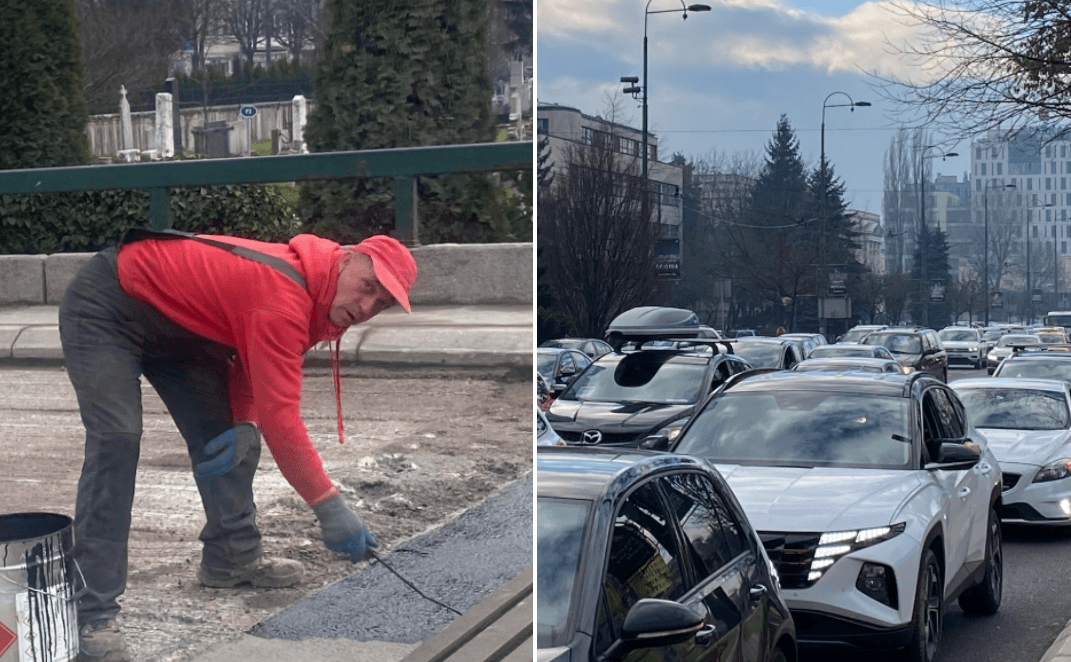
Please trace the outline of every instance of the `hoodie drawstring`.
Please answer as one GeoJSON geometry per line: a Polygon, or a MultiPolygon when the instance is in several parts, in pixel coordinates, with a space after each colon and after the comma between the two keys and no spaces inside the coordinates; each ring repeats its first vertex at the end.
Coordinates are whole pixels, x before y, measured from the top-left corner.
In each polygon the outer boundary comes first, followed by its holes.
{"type": "Polygon", "coordinates": [[[341,394],[340,359],[340,338],[334,341],[334,345],[331,352],[331,360],[337,408],[337,427],[340,444],[344,443],[341,394]]]}

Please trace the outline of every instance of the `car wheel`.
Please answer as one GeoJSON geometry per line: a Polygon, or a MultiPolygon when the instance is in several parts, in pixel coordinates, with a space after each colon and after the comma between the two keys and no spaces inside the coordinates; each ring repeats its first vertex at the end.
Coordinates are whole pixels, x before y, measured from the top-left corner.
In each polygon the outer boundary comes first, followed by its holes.
{"type": "Polygon", "coordinates": [[[1000,608],[1002,597],[1003,563],[1001,521],[995,509],[990,509],[986,546],[986,562],[985,575],[980,583],[964,592],[959,598],[959,605],[967,615],[992,615],[1000,608]]]}
{"type": "Polygon", "coordinates": [[[942,632],[943,586],[940,569],[936,557],[931,549],[927,548],[923,552],[920,562],[919,575],[916,588],[913,615],[911,626],[912,638],[905,651],[908,662],[933,662],[937,655],[942,632]]]}
{"type": "Polygon", "coordinates": [[[783,650],[780,646],[776,646],[769,659],[769,662],[787,662],[787,659],[783,650]]]}

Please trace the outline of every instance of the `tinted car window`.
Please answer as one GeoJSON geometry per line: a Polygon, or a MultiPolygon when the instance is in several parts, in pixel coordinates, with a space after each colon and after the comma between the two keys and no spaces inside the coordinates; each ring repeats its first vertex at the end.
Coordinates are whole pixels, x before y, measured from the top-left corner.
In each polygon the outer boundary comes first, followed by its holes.
{"type": "Polygon", "coordinates": [[[539,564],[536,575],[538,588],[537,621],[538,647],[543,648],[567,644],[568,632],[566,626],[572,603],[576,576],[581,558],[581,547],[591,502],[586,500],[539,498],[537,508],[537,551],[539,564]]]}
{"type": "Polygon", "coordinates": [[[947,342],[968,342],[980,340],[980,336],[979,331],[967,329],[947,329],[942,331],[938,334],[941,340],[947,342]]]}
{"type": "Polygon", "coordinates": [[[910,435],[907,399],[820,391],[794,391],[726,393],[710,401],[694,421],[674,451],[703,457],[713,462],[769,464],[787,466],[841,466],[906,468],[910,459],[910,435]]]}
{"type": "Polygon", "coordinates": [[[630,495],[621,508],[615,521],[609,558],[603,581],[603,593],[596,626],[595,654],[601,654],[619,637],[625,616],[630,608],[641,599],[648,598],[675,600],[685,594],[685,585],[671,522],[666,513],[654,483],[648,482],[630,495]]]}
{"type": "Polygon", "coordinates": [[[555,375],[555,370],[558,358],[557,353],[537,353],[537,372],[548,379],[553,379],[555,375]]]}
{"type": "Polygon", "coordinates": [[[1028,389],[1000,388],[977,388],[958,391],[958,395],[966,410],[968,418],[975,427],[1001,429],[1034,430],[1059,430],[1071,427],[1071,417],[1064,395],[1060,393],[1028,389]]]}
{"type": "Polygon", "coordinates": [[[743,533],[725,504],[707,478],[698,474],[679,474],[663,479],[671,506],[677,515],[689,546],[696,576],[701,580],[717,571],[748,548],[743,533]]]}
{"type": "Polygon", "coordinates": [[[733,353],[739,356],[749,363],[754,368],[780,368],[782,349],[780,344],[756,342],[741,342],[734,346],[733,353]]]}
{"type": "Polygon", "coordinates": [[[934,398],[934,402],[941,427],[944,431],[944,438],[953,439],[962,438],[966,433],[965,425],[961,414],[953,404],[952,396],[944,388],[933,388],[930,392],[934,398]]]}

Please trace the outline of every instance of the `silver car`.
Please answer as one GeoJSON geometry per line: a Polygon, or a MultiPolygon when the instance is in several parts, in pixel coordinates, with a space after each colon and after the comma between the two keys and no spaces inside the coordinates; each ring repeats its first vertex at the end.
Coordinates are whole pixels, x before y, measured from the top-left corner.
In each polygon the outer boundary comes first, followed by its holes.
{"type": "Polygon", "coordinates": [[[963,327],[949,327],[941,330],[938,334],[946,351],[949,365],[958,364],[965,364],[976,369],[982,368],[985,357],[982,351],[982,334],[978,329],[963,327]]]}

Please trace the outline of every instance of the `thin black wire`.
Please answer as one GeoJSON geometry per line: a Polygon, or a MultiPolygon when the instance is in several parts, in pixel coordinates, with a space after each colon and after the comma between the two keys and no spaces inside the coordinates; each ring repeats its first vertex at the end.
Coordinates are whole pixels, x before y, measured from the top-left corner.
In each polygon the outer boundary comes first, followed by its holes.
{"type": "Polygon", "coordinates": [[[405,578],[389,565],[372,550],[368,550],[372,557],[386,568],[408,586],[422,597],[429,601],[458,615],[463,615],[460,611],[435,599],[428,596],[419,589],[411,582],[405,578]]]}

